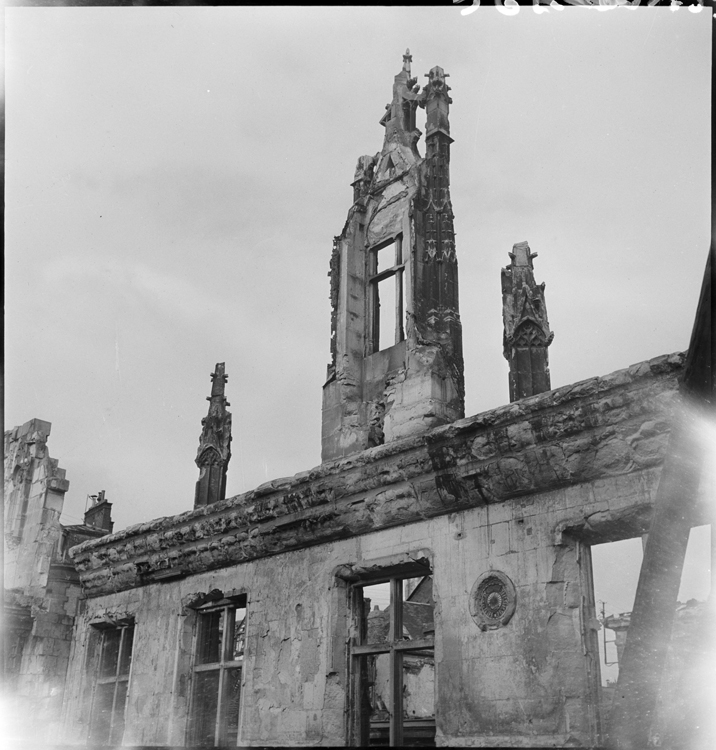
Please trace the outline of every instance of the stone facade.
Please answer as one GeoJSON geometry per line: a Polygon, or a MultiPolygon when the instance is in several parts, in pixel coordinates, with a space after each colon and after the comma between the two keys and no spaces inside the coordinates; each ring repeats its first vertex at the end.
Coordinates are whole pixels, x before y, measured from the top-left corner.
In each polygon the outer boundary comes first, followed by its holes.
{"type": "Polygon", "coordinates": [[[4,434],[5,511],[4,528],[4,653],[6,684],[11,694],[13,717],[25,717],[21,725],[9,725],[11,736],[48,742],[57,737],[67,667],[71,649],[74,620],[81,592],[78,574],[67,554],[70,547],[105,534],[111,527],[108,504],[105,500],[89,511],[86,525],[63,526],[59,521],[69,483],[57,461],[49,456],[47,444],[52,424],[42,420],[34,419],[4,434]],[[99,520],[108,522],[104,529],[99,520]]]}
{"type": "Polygon", "coordinates": [[[331,255],[332,358],[323,392],[322,465],[225,500],[223,486],[230,437],[223,368],[217,366],[197,462],[201,470],[194,510],[142,523],[70,550],[84,592],[74,629],[63,712],[64,742],[160,746],[429,744],[462,747],[594,746],[604,739],[591,552],[593,544],[643,535],[649,527],[684,368],[684,354],[666,355],[550,392],[545,351],[551,335],[526,242],[515,245],[512,268],[503,275],[503,292],[512,303],[506,342],[529,320],[544,336],[543,376],[527,396],[518,384],[510,404],[466,419],[453,221],[449,187],[449,90],[444,69],[434,66],[422,91],[412,76],[407,51],[383,120],[385,140],[379,155],[360,157],[353,182],[353,205],[331,255]],[[418,153],[415,112],[421,106],[427,110],[426,157],[418,153]]]}
{"type": "Polygon", "coordinates": [[[136,631],[124,744],[185,744],[191,687],[192,641],[197,616],[191,602],[213,590],[246,594],[248,610],[239,742],[245,744],[343,744],[350,741],[352,709],[348,661],[351,639],[350,588],[356,576],[419,559],[428,560],[432,571],[435,623],[435,715],[437,743],[461,746],[593,744],[599,736],[596,624],[590,578],[589,544],[642,535],[647,528],[684,356],[670,355],[547,393],[335,461],[204,508],[135,526],[71,550],[87,596],[76,629],[75,655],[70,668],[66,719],[67,741],[86,741],[93,680],[85,661],[95,626],[105,618],[133,620],[136,631]],[[470,616],[469,592],[475,581],[493,567],[509,577],[516,588],[516,609],[507,626],[482,632],[470,616]]]}

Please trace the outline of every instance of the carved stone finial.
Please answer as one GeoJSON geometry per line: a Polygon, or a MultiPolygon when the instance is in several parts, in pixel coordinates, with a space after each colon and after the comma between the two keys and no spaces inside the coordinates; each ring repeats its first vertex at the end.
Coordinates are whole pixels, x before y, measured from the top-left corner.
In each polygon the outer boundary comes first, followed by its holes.
{"type": "Polygon", "coordinates": [[[419,103],[421,107],[425,107],[427,116],[426,129],[426,139],[437,132],[441,132],[449,136],[450,131],[449,122],[449,105],[453,102],[448,93],[450,89],[446,82],[446,78],[450,76],[439,66],[435,66],[424,76],[430,79],[424,88],[419,103]]]}
{"type": "Polygon", "coordinates": [[[196,487],[194,507],[204,506],[225,499],[226,473],[231,455],[230,447],[231,437],[231,415],[227,410],[229,404],[224,395],[225,387],[228,377],[224,371],[225,363],[217,363],[214,372],[210,374],[212,382],[211,396],[207,397],[210,403],[207,416],[202,419],[202,431],[197,452],[196,463],[200,470],[200,475],[196,487]]]}
{"type": "Polygon", "coordinates": [[[420,134],[415,125],[415,114],[421,94],[419,92],[420,88],[417,84],[417,79],[411,77],[411,68],[412,56],[409,49],[406,49],[401,70],[394,78],[392,102],[386,107],[386,111],[379,123],[386,128],[384,147],[389,143],[395,141],[412,148],[420,134]]]}
{"type": "Polygon", "coordinates": [[[411,72],[411,68],[412,56],[409,49],[410,48],[406,48],[406,52],[403,56],[403,70],[410,76],[411,72]]]}
{"type": "Polygon", "coordinates": [[[503,319],[504,327],[504,355],[510,366],[509,380],[510,402],[551,389],[547,350],[553,339],[547,316],[543,284],[536,284],[533,273],[533,260],[538,254],[532,253],[526,241],[515,244],[509,255],[511,264],[502,270],[503,319]]]}

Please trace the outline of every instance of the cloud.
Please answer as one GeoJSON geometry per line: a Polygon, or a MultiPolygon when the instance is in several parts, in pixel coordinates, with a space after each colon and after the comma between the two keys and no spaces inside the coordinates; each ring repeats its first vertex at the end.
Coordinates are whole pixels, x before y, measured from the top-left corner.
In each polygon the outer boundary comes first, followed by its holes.
{"type": "Polygon", "coordinates": [[[71,255],[53,258],[42,271],[44,285],[64,284],[69,285],[92,286],[94,294],[106,301],[107,296],[138,296],[143,303],[170,321],[177,320],[195,325],[220,318],[226,311],[226,303],[211,295],[187,277],[180,277],[145,264],[114,257],[104,258],[81,255],[71,255]]]}

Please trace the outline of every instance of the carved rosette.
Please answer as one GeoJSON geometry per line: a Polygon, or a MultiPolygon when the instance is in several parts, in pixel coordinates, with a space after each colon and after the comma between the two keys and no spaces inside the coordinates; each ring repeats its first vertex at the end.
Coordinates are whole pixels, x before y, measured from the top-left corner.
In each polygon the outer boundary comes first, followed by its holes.
{"type": "Polygon", "coordinates": [[[472,618],[482,631],[497,629],[506,625],[510,620],[516,608],[516,591],[514,585],[509,577],[498,571],[488,571],[479,577],[473,586],[470,595],[469,607],[472,618]]]}

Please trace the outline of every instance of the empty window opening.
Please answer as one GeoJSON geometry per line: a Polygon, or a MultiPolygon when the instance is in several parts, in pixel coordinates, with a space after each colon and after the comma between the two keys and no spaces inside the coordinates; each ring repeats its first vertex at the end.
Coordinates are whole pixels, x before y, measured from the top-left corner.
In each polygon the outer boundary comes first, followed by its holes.
{"type": "Polygon", "coordinates": [[[100,745],[118,745],[122,743],[125,724],[125,715],[133,644],[134,626],[131,622],[117,627],[102,628],[101,632],[99,664],[92,703],[90,723],[90,743],[100,745]]]}
{"type": "Polygon", "coordinates": [[[422,575],[417,577],[397,577],[375,584],[359,585],[354,588],[355,630],[352,646],[354,744],[362,746],[435,746],[434,661],[434,636],[432,576],[422,575]]]}
{"type": "MultiPolygon", "coordinates": [[[[615,685],[618,677],[618,664],[622,655],[631,614],[633,608],[646,538],[645,537],[592,546],[592,563],[597,614],[603,629],[600,635],[600,657],[602,681],[603,686],[615,685]]],[[[707,601],[711,588],[711,525],[691,528],[682,572],[677,607],[677,620],[680,609],[686,606],[693,606],[707,601]]]]}
{"type": "Polygon", "coordinates": [[[246,596],[233,599],[225,599],[208,603],[199,608],[195,651],[190,729],[191,744],[200,747],[213,747],[237,744],[245,635],[246,611],[246,596]]]}
{"type": "Polygon", "coordinates": [[[679,605],[686,605],[690,602],[697,603],[705,603],[710,594],[712,585],[712,525],[703,525],[697,527],[693,527],[690,531],[682,573],[678,599],[679,605]]]}
{"type": "MultiPolygon", "coordinates": [[[[591,546],[592,569],[596,615],[602,627],[599,633],[599,656],[601,679],[600,709],[603,720],[609,716],[617,691],[616,686],[631,619],[647,536],[591,546]]],[[[680,587],[673,622],[670,649],[674,653],[667,658],[665,669],[668,675],[663,684],[676,684],[681,678],[686,658],[677,657],[683,647],[689,653],[698,651],[699,629],[705,617],[705,604],[710,594],[712,582],[711,575],[712,558],[711,527],[707,525],[691,528],[682,571],[680,587]]]]}
{"type": "Polygon", "coordinates": [[[393,268],[396,264],[396,242],[391,242],[391,243],[374,251],[375,253],[375,267],[374,274],[379,274],[389,269],[393,268]]]}
{"type": "Polygon", "coordinates": [[[382,350],[392,346],[400,340],[396,338],[395,322],[396,320],[396,290],[395,277],[391,276],[378,283],[378,304],[379,314],[378,329],[379,333],[378,350],[382,350]]]}
{"type": "Polygon", "coordinates": [[[369,251],[369,276],[371,289],[372,311],[372,352],[381,351],[398,343],[404,339],[405,284],[404,279],[405,266],[402,251],[402,238],[398,237],[395,241],[369,251]]]}
{"type": "Polygon", "coordinates": [[[639,537],[619,541],[595,545],[591,549],[596,614],[601,624],[599,635],[599,656],[602,688],[607,688],[607,693],[602,696],[611,705],[612,693],[617,683],[619,655],[622,653],[630,614],[633,608],[643,555],[643,539],[639,537]]]}

